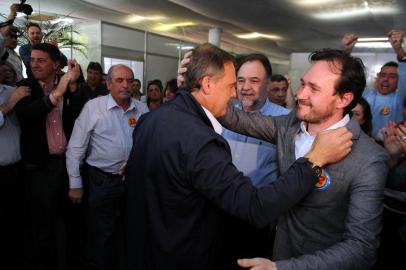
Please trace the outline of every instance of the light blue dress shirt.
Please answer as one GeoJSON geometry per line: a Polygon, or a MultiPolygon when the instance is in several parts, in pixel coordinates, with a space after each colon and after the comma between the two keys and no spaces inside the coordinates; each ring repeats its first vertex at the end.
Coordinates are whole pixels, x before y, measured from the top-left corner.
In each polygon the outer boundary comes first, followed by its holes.
{"type": "MultiPolygon", "coordinates": [[[[1,111],[0,114],[0,166],[6,166],[15,163],[21,159],[20,148],[20,136],[21,132],[17,117],[13,111],[10,111],[5,117],[1,111]]],[[[0,104],[3,104],[8,99],[10,95],[13,90],[14,89],[10,87],[2,84],[0,84],[0,104]]]]}
{"type": "MultiPolygon", "coordinates": [[[[247,176],[251,178],[252,183],[258,188],[276,180],[278,176],[278,171],[276,155],[276,146],[268,142],[236,133],[224,128],[223,129],[223,136],[228,142],[230,146],[234,165],[247,176]]],[[[271,115],[274,116],[289,114],[290,110],[271,102],[267,98],[266,102],[259,112],[261,114],[267,116],[271,115]]],[[[241,105],[239,103],[236,107],[241,109],[241,105]]]]}
{"type": "Polygon", "coordinates": [[[70,182],[70,188],[78,188],[82,187],[82,181],[79,168],[86,156],[86,162],[90,165],[109,173],[117,174],[120,168],[128,159],[132,146],[132,134],[136,123],[141,115],[148,112],[147,106],[139,101],[132,99],[130,107],[125,112],[110,95],[95,98],[86,103],[80,115],[77,119],[69,142],[66,154],[66,161],[70,182]]]}
{"type": "Polygon", "coordinates": [[[397,123],[403,120],[403,103],[406,96],[406,63],[398,62],[398,74],[399,76],[398,87],[396,91],[389,94],[385,95],[380,94],[377,90],[373,89],[366,89],[363,94],[363,96],[367,101],[371,107],[372,117],[372,136],[379,139],[379,130],[385,127],[387,122],[391,120],[397,123]]]}

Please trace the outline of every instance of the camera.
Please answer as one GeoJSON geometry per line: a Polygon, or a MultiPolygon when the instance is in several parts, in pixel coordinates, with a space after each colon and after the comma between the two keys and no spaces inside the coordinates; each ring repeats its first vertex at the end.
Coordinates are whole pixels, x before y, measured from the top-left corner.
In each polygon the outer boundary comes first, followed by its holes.
{"type": "Polygon", "coordinates": [[[21,0],[20,4],[18,4],[18,7],[17,12],[21,12],[27,15],[31,15],[33,11],[32,6],[28,4],[25,4],[26,0],[21,0]]]}

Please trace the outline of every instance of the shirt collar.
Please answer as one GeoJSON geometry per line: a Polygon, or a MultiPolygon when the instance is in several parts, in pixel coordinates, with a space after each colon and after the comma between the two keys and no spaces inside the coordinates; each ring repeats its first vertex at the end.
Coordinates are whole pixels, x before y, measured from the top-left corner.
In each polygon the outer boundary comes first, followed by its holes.
{"type": "MultiPolygon", "coordinates": [[[[113,97],[112,97],[110,93],[107,97],[108,97],[107,104],[107,109],[109,110],[115,107],[117,107],[121,108],[116,102],[113,97]]],[[[135,109],[136,109],[136,105],[134,100],[131,97],[131,102],[129,108],[126,110],[129,111],[135,109]]]]}
{"type": "Polygon", "coordinates": [[[222,127],[221,125],[209,110],[208,111],[205,107],[201,106],[205,112],[211,123],[216,133],[220,135],[222,134],[222,127]]]}
{"type": "MultiPolygon", "coordinates": [[[[350,120],[350,118],[348,114],[346,114],[342,119],[331,126],[325,129],[326,130],[330,130],[342,127],[347,125],[347,124],[350,120]]],[[[309,136],[313,136],[309,134],[306,129],[306,125],[305,122],[302,121],[300,124],[300,128],[301,132],[309,136]]]]}
{"type": "Polygon", "coordinates": [[[55,76],[52,88],[50,89],[46,89],[47,85],[45,85],[47,84],[41,81],[38,81],[38,82],[43,90],[45,91],[46,90],[46,92],[50,92],[52,90],[57,86],[58,82],[58,76],[55,76]]]}

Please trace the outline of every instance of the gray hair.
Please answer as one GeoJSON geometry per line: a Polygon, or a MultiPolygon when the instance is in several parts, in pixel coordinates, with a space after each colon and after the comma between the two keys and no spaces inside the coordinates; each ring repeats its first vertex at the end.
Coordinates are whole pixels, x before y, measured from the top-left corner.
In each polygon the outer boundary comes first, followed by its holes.
{"type": "Polygon", "coordinates": [[[123,64],[116,64],[118,65],[114,65],[110,67],[108,71],[106,80],[109,80],[107,81],[112,82],[112,75],[114,71],[115,68],[120,67],[126,68],[131,71],[131,72],[133,76],[134,79],[134,74],[131,68],[123,64]]]}
{"type": "Polygon", "coordinates": [[[235,61],[234,57],[225,51],[211,44],[207,43],[197,47],[193,50],[192,55],[191,62],[187,66],[187,70],[185,74],[185,80],[184,85],[189,91],[193,91],[201,88],[201,79],[206,76],[222,75],[224,72],[224,64],[229,61],[235,65],[235,61]]]}

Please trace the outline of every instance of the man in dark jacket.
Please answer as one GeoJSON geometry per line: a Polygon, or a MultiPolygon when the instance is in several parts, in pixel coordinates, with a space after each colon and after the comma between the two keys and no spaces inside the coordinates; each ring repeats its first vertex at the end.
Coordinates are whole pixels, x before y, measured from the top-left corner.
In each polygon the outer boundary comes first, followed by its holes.
{"type": "Polygon", "coordinates": [[[30,95],[23,98],[16,104],[15,109],[21,128],[21,148],[22,160],[26,181],[27,195],[33,235],[34,247],[33,254],[37,269],[57,269],[56,262],[56,241],[54,231],[55,224],[58,215],[61,215],[61,201],[67,200],[68,180],[66,171],[65,158],[66,145],[72,131],[74,118],[80,113],[71,108],[75,102],[75,95],[71,92],[76,90],[75,83],[80,73],[79,66],[75,61],[70,62],[70,69],[60,80],[56,73],[59,68],[60,52],[55,46],[45,43],[40,43],[32,47],[31,62],[33,77],[18,82],[18,86],[27,86],[32,90],[30,95]]]}
{"type": "Polygon", "coordinates": [[[312,151],[304,158],[299,159],[281,177],[281,181],[277,181],[261,188],[255,188],[249,179],[241,174],[232,163],[229,146],[221,135],[221,127],[214,117],[225,113],[228,100],[235,95],[236,78],[233,57],[215,46],[207,44],[197,47],[193,52],[193,57],[185,75],[186,91],[180,91],[174,101],[163,105],[159,109],[144,116],[139,120],[133,134],[133,146],[127,166],[127,232],[129,269],[194,269],[226,269],[237,262],[227,262],[224,255],[228,244],[224,242],[225,222],[230,214],[258,226],[268,225],[312,190],[318,178],[319,167],[342,158],[350,151],[351,143],[349,134],[345,128],[324,133],[317,139],[312,151]]]}

